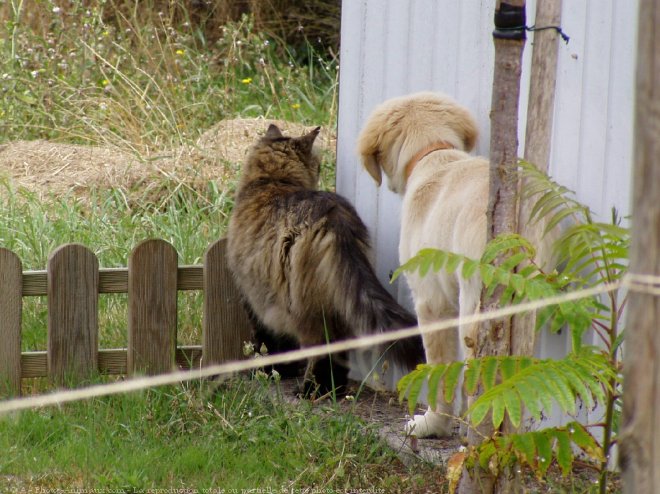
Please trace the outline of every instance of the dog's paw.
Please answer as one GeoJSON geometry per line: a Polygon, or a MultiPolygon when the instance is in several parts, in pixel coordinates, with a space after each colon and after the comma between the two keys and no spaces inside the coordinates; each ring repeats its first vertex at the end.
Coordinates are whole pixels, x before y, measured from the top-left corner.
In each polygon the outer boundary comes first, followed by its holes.
{"type": "Polygon", "coordinates": [[[423,415],[416,415],[405,424],[405,433],[409,435],[414,435],[419,438],[430,437],[448,437],[452,435],[453,427],[453,422],[452,418],[436,412],[428,411],[423,415]]]}

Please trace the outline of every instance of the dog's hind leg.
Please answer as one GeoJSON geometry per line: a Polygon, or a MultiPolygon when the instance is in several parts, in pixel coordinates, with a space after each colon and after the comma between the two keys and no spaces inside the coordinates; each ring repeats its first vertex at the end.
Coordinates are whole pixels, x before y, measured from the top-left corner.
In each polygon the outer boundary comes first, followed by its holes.
{"type": "MultiPolygon", "coordinates": [[[[452,435],[455,423],[454,407],[452,403],[448,403],[444,400],[443,393],[440,392],[435,404],[431,404],[424,414],[416,415],[406,423],[405,432],[420,437],[446,437],[452,435]]],[[[447,330],[423,335],[427,363],[432,364],[450,363],[458,359],[458,327],[447,330]]],[[[428,324],[442,320],[456,317],[456,311],[450,305],[440,306],[436,299],[434,304],[419,302],[415,305],[420,325],[428,324]]]]}

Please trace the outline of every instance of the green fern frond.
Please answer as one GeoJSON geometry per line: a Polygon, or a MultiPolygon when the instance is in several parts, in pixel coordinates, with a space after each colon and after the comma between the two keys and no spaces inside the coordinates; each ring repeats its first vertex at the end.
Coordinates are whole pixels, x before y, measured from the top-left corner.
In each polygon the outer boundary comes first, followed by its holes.
{"type": "MultiPolygon", "coordinates": [[[[488,411],[492,409],[492,419],[494,427],[500,427],[506,411],[514,427],[520,426],[521,406],[525,407],[533,417],[538,418],[542,409],[551,409],[553,401],[563,411],[570,414],[576,413],[576,401],[581,398],[586,404],[604,403],[605,392],[613,375],[606,356],[601,353],[581,354],[572,354],[561,360],[546,359],[534,361],[521,369],[519,363],[520,357],[488,357],[488,359],[496,359],[499,365],[499,383],[487,389],[485,382],[488,378],[492,383],[493,375],[486,376],[482,372],[482,381],[486,390],[472,405],[467,412],[473,425],[478,425],[486,416],[488,411]],[[510,373],[513,366],[519,367],[516,373],[510,373]]],[[[475,377],[471,375],[471,380],[475,382],[475,377]]]]}
{"type": "Polygon", "coordinates": [[[530,221],[538,221],[542,219],[546,221],[546,232],[558,224],[567,217],[572,216],[577,223],[586,223],[593,216],[589,208],[578,202],[574,197],[574,192],[552,180],[549,176],[539,170],[532,163],[522,160],[518,163],[526,183],[522,192],[522,197],[527,200],[537,198],[530,214],[530,221]]]}
{"type": "Polygon", "coordinates": [[[588,348],[579,354],[574,353],[561,360],[543,359],[515,356],[486,357],[448,364],[422,365],[399,381],[398,386],[400,402],[407,398],[411,414],[417,405],[423,384],[428,381],[428,401],[435,404],[441,394],[446,403],[453,401],[461,372],[465,370],[464,388],[467,394],[474,394],[480,385],[485,391],[471,406],[467,412],[473,425],[479,425],[490,410],[494,427],[500,427],[506,414],[516,428],[520,425],[524,406],[536,420],[540,417],[542,409],[550,410],[555,402],[562,411],[571,414],[576,413],[576,403],[580,399],[590,407],[604,403],[610,380],[617,377],[609,365],[606,355],[588,348]]]}
{"type": "Polygon", "coordinates": [[[442,369],[441,365],[435,366],[428,364],[419,364],[416,369],[404,376],[398,381],[397,386],[399,393],[399,401],[402,402],[404,397],[408,396],[409,404],[409,411],[412,414],[419,399],[422,387],[424,383],[428,378],[430,374],[435,368],[437,372],[443,372],[447,369],[445,365],[442,369]]]}
{"type": "Polygon", "coordinates": [[[512,465],[516,461],[521,464],[527,465],[534,471],[538,478],[542,478],[547,472],[552,463],[556,462],[565,476],[571,473],[575,457],[575,450],[579,448],[583,452],[592,460],[603,461],[603,453],[596,440],[579,422],[571,422],[565,426],[548,428],[538,431],[533,431],[520,434],[509,434],[488,439],[470,452],[471,461],[467,464],[472,464],[476,461],[484,468],[492,471],[493,466],[503,467],[512,465]]]}
{"type": "Polygon", "coordinates": [[[536,254],[536,250],[530,242],[519,234],[501,234],[487,244],[481,259],[482,264],[491,263],[498,257],[504,254],[511,253],[523,253],[525,259],[533,259],[536,254]]]}
{"type": "Polygon", "coordinates": [[[450,364],[439,364],[435,365],[423,364],[418,365],[416,369],[399,380],[397,384],[397,389],[399,392],[399,401],[402,402],[407,396],[409,412],[413,413],[418,402],[424,382],[428,382],[428,400],[431,404],[437,402],[440,393],[442,393],[443,399],[448,403],[453,401],[456,390],[458,386],[461,374],[465,366],[464,362],[457,361],[450,364]]]}

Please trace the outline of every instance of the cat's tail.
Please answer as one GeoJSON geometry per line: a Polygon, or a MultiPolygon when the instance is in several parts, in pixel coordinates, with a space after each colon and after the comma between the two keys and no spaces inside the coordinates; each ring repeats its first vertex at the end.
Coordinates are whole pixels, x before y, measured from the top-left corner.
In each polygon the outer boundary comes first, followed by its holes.
{"type": "MultiPolygon", "coordinates": [[[[417,322],[416,317],[400,305],[378,281],[372,271],[373,280],[364,279],[361,283],[364,289],[354,301],[353,314],[356,329],[362,334],[384,332],[416,326],[417,322]]],[[[420,336],[406,338],[384,345],[383,350],[387,349],[388,354],[394,361],[411,370],[418,364],[425,361],[424,347],[420,336]]]]}
{"type": "MultiPolygon", "coordinates": [[[[341,266],[337,274],[343,279],[336,285],[345,288],[336,291],[334,295],[340,299],[335,302],[335,307],[343,307],[345,312],[343,316],[354,332],[356,336],[384,332],[416,326],[418,321],[413,314],[400,305],[379,281],[365,252],[353,245],[340,246],[342,261],[337,266],[341,266]]],[[[390,344],[386,344],[383,349],[388,348],[387,352],[393,361],[411,370],[418,364],[426,361],[421,335],[402,339],[390,344]]]]}

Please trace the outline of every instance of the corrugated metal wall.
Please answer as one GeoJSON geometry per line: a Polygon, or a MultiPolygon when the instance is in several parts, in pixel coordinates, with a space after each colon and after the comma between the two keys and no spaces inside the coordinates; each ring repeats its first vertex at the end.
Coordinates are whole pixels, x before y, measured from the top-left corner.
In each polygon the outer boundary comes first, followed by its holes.
{"type": "MultiPolygon", "coordinates": [[[[436,90],[448,93],[470,109],[477,118],[481,133],[476,152],[488,156],[493,54],[492,40],[494,0],[343,0],[342,18],[337,166],[337,191],[353,202],[370,229],[376,250],[376,268],[383,282],[387,283],[388,273],[399,265],[397,256],[400,199],[384,187],[380,190],[361,168],[355,151],[357,135],[370,111],[384,99],[420,90],[436,90]]],[[[570,38],[568,45],[560,42],[551,155],[550,174],[562,184],[574,190],[579,200],[589,205],[602,219],[607,220],[612,205],[625,215],[630,212],[635,54],[636,53],[638,0],[564,0],[561,25],[570,38]]],[[[525,123],[533,34],[529,34],[525,50],[521,92],[521,127],[525,123]]],[[[540,356],[562,356],[569,345],[565,335],[542,335],[540,356]]],[[[534,24],[536,0],[527,0],[528,25],[534,24]]],[[[524,154],[524,130],[520,128],[520,155],[524,154]]],[[[404,287],[400,287],[400,300],[408,299],[404,287]]]]}

